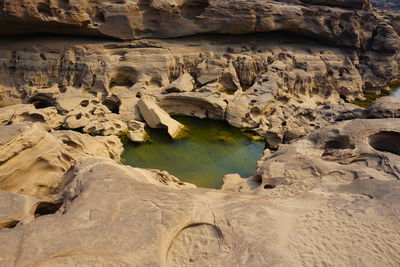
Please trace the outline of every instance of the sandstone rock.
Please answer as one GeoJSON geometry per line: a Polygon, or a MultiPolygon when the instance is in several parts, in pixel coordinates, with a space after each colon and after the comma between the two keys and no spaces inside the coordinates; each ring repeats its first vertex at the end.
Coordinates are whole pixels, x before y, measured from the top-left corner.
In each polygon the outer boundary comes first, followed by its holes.
{"type": "Polygon", "coordinates": [[[89,134],[96,135],[101,135],[105,136],[116,135],[122,132],[126,132],[128,129],[128,127],[126,123],[122,121],[118,120],[103,119],[101,120],[90,121],[83,129],[84,132],[89,134]]]}
{"type": "Polygon", "coordinates": [[[52,133],[47,133],[42,127],[37,124],[28,124],[16,124],[0,127],[0,162],[2,162],[0,169],[0,189],[11,192],[39,196],[51,194],[60,182],[62,176],[78,159],[92,155],[96,155],[119,160],[119,156],[122,152],[122,146],[117,137],[107,137],[95,138],[77,133],[66,131],[60,131],[52,133]]]}
{"type": "Polygon", "coordinates": [[[242,85],[250,99],[261,98],[269,92],[275,95],[290,94],[308,96],[328,96],[336,94],[350,100],[361,96],[364,90],[377,91],[387,84],[397,73],[399,65],[398,55],[373,51],[358,51],[344,50],[315,43],[300,38],[293,41],[293,36],[286,34],[259,35],[243,38],[235,36],[208,36],[201,40],[197,37],[169,40],[143,40],[132,44],[128,42],[117,44],[110,42],[95,43],[82,39],[70,41],[54,37],[47,40],[48,46],[43,45],[41,40],[6,40],[0,44],[0,86],[23,98],[30,92],[55,83],[59,94],[52,93],[52,99],[59,113],[64,115],[71,112],[68,122],[74,127],[81,127],[87,123],[86,112],[82,112],[82,122],[78,123],[73,115],[79,115],[79,110],[85,110],[99,102],[111,112],[127,119],[142,120],[136,104],[142,96],[154,97],[161,93],[163,89],[169,85],[170,79],[178,78],[183,73],[196,73],[198,62],[203,62],[209,70],[215,68],[221,69],[221,74],[213,77],[217,80],[206,84],[207,88],[195,88],[196,93],[202,90],[212,93],[224,87],[233,92],[241,91],[237,86],[242,85]],[[13,51],[17,51],[18,56],[13,67],[16,71],[10,74],[7,66],[13,57],[13,51]],[[150,47],[143,47],[147,42],[152,42],[150,47]],[[31,47],[38,49],[32,51],[31,47]],[[240,83],[236,81],[235,74],[240,83]]]}
{"type": "Polygon", "coordinates": [[[63,180],[70,181],[59,189],[63,196],[63,204],[59,211],[40,217],[28,224],[18,225],[15,229],[0,230],[0,261],[2,265],[30,265],[53,266],[62,264],[73,265],[128,265],[136,264],[142,266],[207,266],[215,264],[219,266],[264,266],[273,265],[298,266],[307,262],[348,265],[359,257],[358,266],[379,262],[388,266],[397,264],[397,257],[378,256],[384,253],[396,252],[400,243],[397,219],[399,195],[399,181],[386,182],[370,179],[359,179],[328,194],[321,191],[305,193],[300,197],[279,201],[253,195],[222,192],[216,190],[172,188],[162,183],[148,171],[121,166],[110,160],[98,158],[86,158],[75,165],[63,180]],[[351,245],[342,242],[341,236],[343,232],[351,245]],[[316,246],[319,250],[317,255],[309,254],[316,246]],[[113,235],[113,239],[105,239],[103,233],[113,235]],[[387,245],[388,238],[392,242],[387,245]]]}
{"type": "Polygon", "coordinates": [[[98,102],[93,102],[76,107],[67,114],[63,126],[68,129],[76,129],[83,128],[97,120],[102,119],[106,119],[111,120],[115,117],[107,107],[101,104],[97,101],[98,102]]]}
{"type": "Polygon", "coordinates": [[[378,92],[399,73],[400,18],[396,11],[372,9],[368,0],[283,0],[279,1],[239,0],[134,0],[114,1],[0,0],[0,34],[55,33],[59,36],[41,35],[3,38],[0,44],[0,106],[18,103],[32,103],[36,105],[17,105],[0,109],[0,135],[0,190],[0,204],[0,266],[7,266],[115,266],[398,266],[400,262],[399,202],[400,198],[399,123],[398,100],[383,97],[366,110],[343,102],[359,98],[366,92],[378,92]],[[128,137],[138,142],[145,139],[143,119],[157,127],[166,127],[173,136],[181,126],[166,113],[226,120],[234,126],[255,130],[266,138],[269,144],[278,148],[276,152],[266,150],[255,175],[245,180],[237,174],[225,175],[223,191],[197,188],[163,171],[133,168],[117,164],[123,147],[117,137],[93,137],[70,131],[47,131],[61,126],[95,134],[114,134],[128,128],[128,137]],[[135,41],[115,41],[91,36],[127,39],[135,41]],[[85,36],[67,38],[65,34],[85,36]],[[33,120],[39,124],[19,123],[33,120]],[[163,94],[172,90],[180,93],[163,94]]]}
{"type": "MultiPolygon", "coordinates": [[[[346,121],[322,128],[312,133],[300,140],[289,145],[282,146],[277,152],[266,154],[259,164],[258,174],[260,175],[259,186],[253,190],[254,193],[278,197],[294,195],[311,190],[316,187],[321,187],[331,191],[339,186],[349,184],[355,179],[376,179],[382,181],[397,181],[400,176],[399,170],[400,158],[399,141],[400,131],[398,119],[377,119],[369,120],[360,119],[346,121]]],[[[238,187],[241,185],[236,183],[238,187]]]]}
{"type": "Polygon", "coordinates": [[[20,221],[32,221],[34,218],[34,207],[40,200],[36,198],[28,196],[20,195],[7,192],[0,190],[0,229],[7,228],[11,229],[15,227],[20,221]]]}
{"type": "Polygon", "coordinates": [[[223,87],[223,88],[229,92],[233,93],[237,91],[242,89],[241,84],[240,86],[240,81],[237,75],[236,70],[231,62],[228,67],[228,68],[225,69],[219,79],[223,87]]]}
{"type": "Polygon", "coordinates": [[[225,112],[227,105],[227,100],[219,95],[215,95],[214,93],[201,93],[194,92],[190,93],[173,93],[163,96],[165,95],[159,97],[159,102],[160,106],[170,114],[177,115],[183,115],[192,116],[200,118],[207,118],[221,120],[225,119],[225,112]]]}
{"type": "Polygon", "coordinates": [[[141,99],[138,103],[139,109],[148,126],[152,128],[166,128],[169,134],[173,138],[177,138],[181,132],[183,130],[184,126],[175,120],[170,117],[171,116],[156,104],[156,103],[149,99],[141,99]]]}
{"type": "Polygon", "coordinates": [[[399,118],[400,116],[400,98],[392,96],[386,96],[388,97],[383,97],[377,100],[369,107],[368,108],[365,113],[367,118],[399,118]]]}
{"type": "Polygon", "coordinates": [[[211,63],[211,64],[207,62],[204,61],[197,65],[197,71],[196,75],[197,77],[197,81],[202,85],[218,80],[221,76],[223,71],[220,67],[211,63]]]}
{"type": "Polygon", "coordinates": [[[68,34],[72,33],[89,36],[105,36],[123,39],[179,37],[205,33],[238,34],[261,32],[281,31],[285,30],[293,33],[311,36],[342,46],[365,48],[371,41],[375,27],[380,21],[374,17],[372,12],[357,10],[359,15],[355,18],[351,9],[341,9],[336,6],[362,9],[369,9],[368,1],[334,1],[308,0],[317,4],[329,4],[337,7],[327,8],[327,6],[304,6],[298,1],[274,1],[260,2],[255,0],[249,1],[239,0],[234,2],[228,1],[214,0],[195,2],[189,1],[172,1],[160,0],[149,2],[128,1],[123,3],[115,3],[111,1],[95,2],[78,1],[60,4],[52,1],[47,2],[20,0],[16,1],[6,0],[1,7],[2,11],[0,18],[3,25],[2,34],[15,34],[31,32],[60,33],[68,34]],[[28,31],[25,26],[30,23],[28,31]]]}
{"type": "Polygon", "coordinates": [[[129,121],[128,124],[129,130],[127,134],[127,136],[131,141],[141,143],[147,141],[149,137],[148,136],[145,130],[145,128],[146,124],[138,121],[129,121]]]}
{"type": "Polygon", "coordinates": [[[6,125],[14,123],[25,122],[34,122],[41,123],[43,127],[49,130],[59,128],[63,124],[64,118],[58,114],[56,109],[54,107],[50,107],[41,109],[37,109],[31,104],[18,104],[0,108],[0,125],[6,125]]]}
{"type": "Polygon", "coordinates": [[[382,50],[391,51],[398,51],[400,48],[399,34],[395,31],[391,25],[384,23],[380,23],[377,28],[376,31],[378,32],[377,36],[373,39],[373,49],[379,51],[384,51],[382,50]]]}
{"type": "Polygon", "coordinates": [[[194,88],[194,80],[192,76],[188,73],[184,73],[177,79],[170,84],[165,90],[165,91],[169,93],[174,92],[189,92],[193,90],[194,88]]]}

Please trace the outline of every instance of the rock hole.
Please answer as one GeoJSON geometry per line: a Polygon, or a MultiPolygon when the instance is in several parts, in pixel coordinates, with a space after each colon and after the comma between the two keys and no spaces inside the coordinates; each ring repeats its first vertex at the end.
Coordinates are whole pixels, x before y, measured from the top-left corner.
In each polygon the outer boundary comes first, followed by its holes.
{"type": "Polygon", "coordinates": [[[254,107],[250,109],[251,114],[257,115],[261,115],[261,111],[258,107],[254,107]]]}
{"type": "Polygon", "coordinates": [[[61,93],[65,93],[67,90],[66,86],[62,85],[60,85],[59,88],[59,92],[61,93]]]}
{"type": "Polygon", "coordinates": [[[202,14],[209,5],[209,4],[208,0],[187,0],[179,7],[181,15],[185,18],[190,19],[194,19],[202,14]]]}
{"type": "Polygon", "coordinates": [[[15,220],[13,220],[2,224],[1,226],[0,224],[0,229],[5,229],[3,228],[11,229],[15,228],[18,224],[21,221],[15,220]]]}
{"type": "Polygon", "coordinates": [[[150,9],[150,0],[139,0],[137,5],[138,5],[140,11],[146,11],[150,9]]]}
{"type": "Polygon", "coordinates": [[[103,10],[97,10],[97,12],[96,12],[94,17],[93,20],[96,24],[101,23],[105,23],[106,21],[105,16],[103,10]]]}
{"type": "Polygon", "coordinates": [[[49,4],[44,3],[40,3],[37,8],[37,11],[44,16],[48,17],[52,17],[53,15],[49,4]]]}
{"type": "Polygon", "coordinates": [[[118,97],[117,97],[113,95],[113,96],[107,98],[101,103],[104,105],[113,113],[118,114],[120,113],[120,110],[121,102],[118,97]]]}
{"type": "Polygon", "coordinates": [[[248,178],[248,181],[253,185],[252,188],[256,188],[262,184],[262,176],[260,175],[255,175],[252,177],[248,178]]]}
{"type": "Polygon", "coordinates": [[[373,135],[369,138],[369,142],[370,146],[379,151],[385,152],[389,152],[398,155],[400,155],[400,133],[398,132],[383,131],[373,135]]]}
{"type": "Polygon", "coordinates": [[[66,9],[70,8],[70,4],[69,0],[58,0],[58,8],[65,9],[66,9]]]}
{"type": "Polygon", "coordinates": [[[76,115],[76,119],[79,120],[82,118],[82,113],[80,113],[76,115]]]}
{"type": "Polygon", "coordinates": [[[354,149],[355,147],[355,145],[351,143],[351,141],[349,137],[347,136],[338,136],[334,138],[333,138],[325,143],[324,148],[325,150],[342,149],[354,149]]]}
{"type": "Polygon", "coordinates": [[[54,101],[50,96],[42,94],[38,94],[30,98],[28,102],[34,105],[36,109],[41,109],[54,106],[54,101]]]}
{"type": "Polygon", "coordinates": [[[124,86],[129,88],[130,87],[134,85],[137,81],[138,75],[137,71],[132,68],[128,67],[122,67],[117,70],[117,72],[111,80],[110,83],[110,88],[117,86],[124,86]]]}
{"type": "Polygon", "coordinates": [[[42,60],[46,60],[47,59],[43,53],[40,53],[40,57],[42,60]]]}
{"type": "Polygon", "coordinates": [[[80,106],[83,107],[87,107],[89,105],[89,101],[88,100],[84,100],[80,102],[80,106]]]}
{"type": "Polygon", "coordinates": [[[264,189],[272,189],[276,188],[276,185],[269,184],[265,184],[267,185],[264,185],[264,189]]]}
{"type": "Polygon", "coordinates": [[[62,202],[58,203],[54,203],[42,202],[44,203],[39,203],[37,206],[34,214],[35,218],[38,217],[46,215],[54,214],[55,213],[59,210],[63,203],[62,202]]]}

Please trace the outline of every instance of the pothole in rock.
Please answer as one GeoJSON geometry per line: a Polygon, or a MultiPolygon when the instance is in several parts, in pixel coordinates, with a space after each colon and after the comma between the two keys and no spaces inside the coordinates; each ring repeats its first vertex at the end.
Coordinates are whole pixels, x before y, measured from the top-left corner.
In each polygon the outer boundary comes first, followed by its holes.
{"type": "Polygon", "coordinates": [[[209,1],[207,0],[185,0],[182,6],[179,7],[181,15],[185,18],[190,19],[194,19],[202,14],[209,5],[209,1]]]}
{"type": "Polygon", "coordinates": [[[136,167],[165,170],[183,181],[195,184],[200,187],[219,188],[223,185],[223,176],[226,174],[237,173],[244,177],[252,176],[256,171],[256,164],[262,155],[265,148],[265,143],[264,139],[251,133],[240,130],[231,126],[224,122],[220,121],[205,119],[200,119],[189,117],[178,116],[173,117],[188,128],[188,132],[184,139],[172,140],[164,129],[149,129],[148,133],[152,142],[141,144],[133,143],[126,139],[123,140],[125,150],[122,156],[122,161],[126,164],[136,167]]]}
{"type": "Polygon", "coordinates": [[[379,151],[388,152],[395,154],[400,155],[400,132],[395,132],[383,131],[378,133],[371,136],[370,136],[369,140],[369,144],[375,149],[379,151]]]}

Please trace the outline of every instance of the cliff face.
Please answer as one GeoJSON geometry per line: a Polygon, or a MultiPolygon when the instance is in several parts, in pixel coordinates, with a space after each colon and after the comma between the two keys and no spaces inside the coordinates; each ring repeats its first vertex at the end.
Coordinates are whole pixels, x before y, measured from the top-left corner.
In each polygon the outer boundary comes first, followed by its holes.
{"type": "Polygon", "coordinates": [[[295,1],[261,1],[193,0],[178,1],[168,0],[86,1],[56,1],[22,0],[16,1],[2,0],[0,20],[3,26],[0,33],[4,34],[35,33],[78,34],[88,36],[104,36],[122,39],[155,38],[169,38],[208,33],[239,34],[259,32],[285,31],[326,41],[336,45],[362,49],[372,49],[378,51],[393,51],[397,49],[398,38],[384,22],[377,19],[371,12],[369,1],[323,1],[319,0],[295,1]],[[383,40],[387,43],[387,47],[382,47],[374,44],[377,40],[383,40]]]}

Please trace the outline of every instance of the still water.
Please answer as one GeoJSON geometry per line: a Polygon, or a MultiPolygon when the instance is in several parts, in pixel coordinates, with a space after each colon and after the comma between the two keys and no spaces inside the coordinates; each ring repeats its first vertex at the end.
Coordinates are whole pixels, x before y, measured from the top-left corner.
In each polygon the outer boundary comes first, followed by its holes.
{"type": "Polygon", "coordinates": [[[225,174],[233,173],[237,173],[244,177],[248,177],[254,174],[256,170],[256,163],[262,155],[265,147],[265,143],[263,139],[259,137],[230,126],[224,122],[212,120],[177,116],[174,118],[186,126],[188,130],[186,137],[178,140],[172,140],[168,135],[166,130],[158,129],[149,129],[148,132],[151,142],[140,144],[133,143],[126,139],[123,139],[124,147],[124,152],[122,156],[123,163],[136,167],[165,170],[177,177],[183,181],[195,184],[201,187],[220,188],[223,182],[222,179],[225,174]]]}
{"type": "Polygon", "coordinates": [[[397,97],[400,98],[400,85],[399,85],[396,90],[392,93],[392,95],[397,97]]]}

